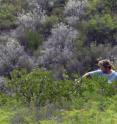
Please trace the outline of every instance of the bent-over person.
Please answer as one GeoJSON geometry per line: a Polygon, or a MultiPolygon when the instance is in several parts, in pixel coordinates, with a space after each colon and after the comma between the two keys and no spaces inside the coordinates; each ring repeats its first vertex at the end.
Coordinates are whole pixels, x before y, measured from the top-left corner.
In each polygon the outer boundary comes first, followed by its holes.
{"type": "Polygon", "coordinates": [[[107,78],[108,82],[109,83],[116,82],[117,80],[117,73],[114,69],[113,71],[113,66],[111,62],[109,61],[111,60],[105,59],[104,60],[100,60],[98,63],[99,69],[92,71],[89,72],[83,75],[82,78],[86,78],[84,77],[89,78],[90,78],[94,76],[95,75],[97,75],[101,77],[107,78]]]}

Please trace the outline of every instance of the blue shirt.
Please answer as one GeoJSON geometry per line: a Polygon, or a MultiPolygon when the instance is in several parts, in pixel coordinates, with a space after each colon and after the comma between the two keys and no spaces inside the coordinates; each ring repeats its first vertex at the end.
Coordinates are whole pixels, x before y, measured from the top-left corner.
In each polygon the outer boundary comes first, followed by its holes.
{"type": "Polygon", "coordinates": [[[117,71],[116,73],[113,69],[112,72],[109,74],[104,73],[101,69],[97,69],[99,70],[92,71],[87,73],[91,76],[98,75],[102,77],[104,77],[108,79],[108,83],[111,83],[117,81],[117,71]]]}

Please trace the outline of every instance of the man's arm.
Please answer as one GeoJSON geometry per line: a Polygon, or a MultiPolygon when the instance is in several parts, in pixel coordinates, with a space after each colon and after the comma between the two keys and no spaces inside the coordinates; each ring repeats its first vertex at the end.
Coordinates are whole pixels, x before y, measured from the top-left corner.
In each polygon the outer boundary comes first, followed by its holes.
{"type": "Polygon", "coordinates": [[[88,73],[87,73],[83,75],[82,78],[91,78],[91,75],[88,73]]]}
{"type": "Polygon", "coordinates": [[[95,75],[101,74],[103,72],[99,69],[97,70],[88,72],[81,77],[84,78],[90,78],[95,75]]]}

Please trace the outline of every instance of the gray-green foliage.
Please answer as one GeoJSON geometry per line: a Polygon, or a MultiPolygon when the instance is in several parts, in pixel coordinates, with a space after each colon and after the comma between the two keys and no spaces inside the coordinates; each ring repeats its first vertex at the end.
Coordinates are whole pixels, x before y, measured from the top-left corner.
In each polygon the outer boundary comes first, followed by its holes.
{"type": "Polygon", "coordinates": [[[15,7],[11,4],[8,5],[4,4],[2,5],[0,5],[0,29],[8,28],[13,27],[15,27],[16,23],[16,16],[14,15],[15,13],[15,7]]]}
{"type": "MultiPolygon", "coordinates": [[[[43,45],[43,49],[41,53],[42,53],[40,57],[39,58],[39,64],[43,66],[48,69],[50,68],[51,69],[55,71],[56,71],[56,68],[61,69],[57,71],[59,72],[55,72],[55,74],[61,72],[59,73],[63,74],[64,69],[72,68],[72,66],[74,66],[75,61],[73,63],[73,60],[75,60],[74,54],[75,48],[74,44],[74,40],[75,40],[78,34],[78,32],[73,28],[69,26],[64,24],[65,23],[61,23],[57,25],[52,29],[51,34],[51,35],[43,45]]],[[[61,77],[61,75],[57,74],[59,75],[56,75],[57,78],[61,77]]]]}
{"type": "Polygon", "coordinates": [[[59,20],[57,16],[47,16],[45,19],[44,23],[43,21],[43,26],[45,30],[49,30],[55,25],[59,22],[59,20]]]}
{"type": "MultiPolygon", "coordinates": [[[[83,73],[86,71],[91,70],[95,66],[95,62],[98,57],[107,58],[111,56],[116,57],[116,49],[117,39],[117,28],[116,17],[117,19],[116,12],[116,1],[114,0],[110,1],[110,0],[61,0],[19,0],[21,1],[15,0],[16,1],[10,0],[2,0],[0,6],[0,33],[1,31],[0,39],[14,37],[24,46],[26,51],[35,57],[38,62],[36,64],[41,66],[47,69],[50,69],[54,71],[55,77],[62,78],[62,74],[66,71],[70,75],[75,72],[83,73]],[[16,22],[20,22],[16,24],[18,26],[14,26],[16,22]],[[78,34],[74,33],[78,31],[78,34]],[[73,44],[75,40],[76,44],[73,44]],[[34,52],[36,54],[36,58],[35,56],[34,52]],[[58,69],[58,71],[55,70],[58,69]]],[[[22,57],[22,61],[24,60],[22,57]]],[[[23,65],[26,66],[27,64],[23,65]]]]}
{"type": "Polygon", "coordinates": [[[9,74],[13,69],[18,67],[19,69],[19,67],[22,68],[26,68],[30,70],[33,66],[33,59],[32,61],[31,57],[28,56],[24,50],[24,48],[18,43],[16,39],[9,39],[9,41],[5,44],[1,44],[0,47],[0,75],[9,75],[9,74]]]}
{"type": "Polygon", "coordinates": [[[84,16],[85,12],[86,9],[88,5],[88,1],[86,0],[80,0],[82,1],[78,0],[68,0],[68,1],[65,7],[64,16],[65,14],[65,19],[69,25],[76,26],[81,18],[84,16]]]}

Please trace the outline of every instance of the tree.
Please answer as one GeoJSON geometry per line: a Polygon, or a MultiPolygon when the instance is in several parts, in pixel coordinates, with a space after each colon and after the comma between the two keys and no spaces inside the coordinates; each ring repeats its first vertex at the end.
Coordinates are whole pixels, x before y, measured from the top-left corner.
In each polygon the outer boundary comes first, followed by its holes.
{"type": "Polygon", "coordinates": [[[69,23],[67,24],[74,25],[80,20],[78,19],[81,19],[85,12],[85,10],[88,4],[87,0],[69,0],[66,5],[65,8],[64,15],[65,13],[66,21],[69,23]]]}
{"type": "Polygon", "coordinates": [[[33,60],[26,54],[22,46],[14,39],[11,39],[4,45],[1,44],[0,47],[0,75],[9,75],[10,72],[15,68],[25,68],[29,70],[33,67],[34,63],[33,65],[33,60]]]}
{"type": "Polygon", "coordinates": [[[78,34],[78,32],[76,30],[69,26],[62,23],[59,24],[53,28],[51,32],[52,34],[48,39],[43,45],[43,52],[41,57],[39,57],[39,63],[42,64],[45,68],[50,69],[52,69],[56,72],[54,73],[58,73],[58,76],[62,75],[62,74],[66,69],[71,68],[72,65],[73,67],[74,61],[74,52],[75,48],[74,45],[74,41],[76,38],[78,34]],[[57,72],[56,70],[57,68],[57,72]]]}
{"type": "Polygon", "coordinates": [[[36,30],[36,29],[43,21],[45,17],[45,11],[43,10],[41,5],[39,1],[35,0],[32,1],[32,0],[28,2],[27,8],[24,9],[22,13],[19,13],[18,18],[18,19],[20,23],[23,27],[24,28],[30,28],[34,30],[36,30]]]}

